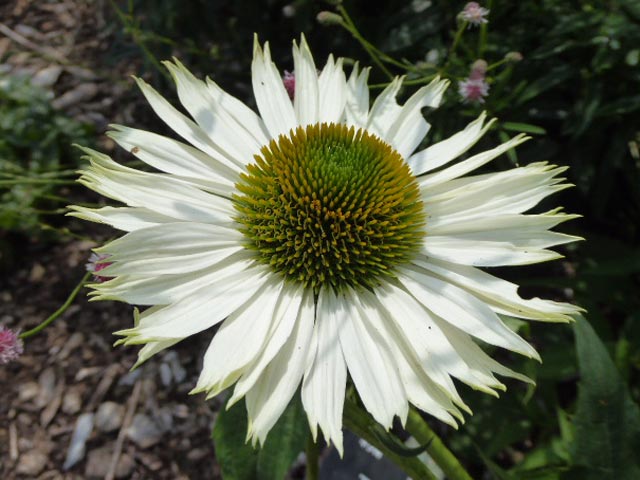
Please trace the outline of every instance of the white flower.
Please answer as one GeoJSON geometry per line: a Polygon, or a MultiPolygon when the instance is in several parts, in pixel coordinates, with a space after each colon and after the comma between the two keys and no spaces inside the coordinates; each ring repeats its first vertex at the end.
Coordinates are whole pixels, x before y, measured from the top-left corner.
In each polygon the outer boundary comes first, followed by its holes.
{"type": "Polygon", "coordinates": [[[395,100],[403,79],[397,77],[369,106],[368,69],[355,68],[346,80],[342,60],[330,57],[319,75],[304,37],[299,46],[294,43],[295,95],[292,103],[268,49],[255,42],[251,79],[260,116],[211,81],[198,81],[179,62],[165,63],[176,81],[179,99],[192,118],[183,115],[141,79],[138,83],[154,111],[188,143],[119,125],[109,135],[121,146],[161,173],[150,173],[119,165],[106,156],[86,148],[91,163],[79,179],[84,185],[127,206],[95,209],[73,206],[77,217],[108,224],[129,233],[97,250],[113,263],[99,272],[114,279],[93,286],[96,299],[112,299],[149,307],[139,315],[133,328],[119,332],[125,344],[143,344],[138,363],[190,336],[220,324],[206,353],[196,391],[214,395],[235,384],[231,403],[246,397],[250,439],[262,442],[299,387],[314,436],[319,425],[326,438],[342,450],[342,414],[348,373],[366,409],[387,429],[397,415],[404,422],[411,404],[454,426],[467,408],[454,385],[453,378],[489,393],[506,388],[493,374],[528,380],[485,355],[474,339],[538,359],[535,349],[503,323],[501,315],[544,321],[568,322],[578,307],[536,298],[521,299],[516,285],[493,276],[477,267],[526,265],[561,257],[547,248],[576,239],[548,229],[573,217],[556,210],[534,215],[522,214],[547,196],[567,187],[558,176],[564,169],[541,162],[492,174],[467,175],[527,139],[522,134],[486,152],[466,154],[491,125],[484,114],[448,139],[415,152],[430,128],[422,114],[422,107],[437,107],[449,82],[437,79],[420,89],[401,106],[395,100]]]}

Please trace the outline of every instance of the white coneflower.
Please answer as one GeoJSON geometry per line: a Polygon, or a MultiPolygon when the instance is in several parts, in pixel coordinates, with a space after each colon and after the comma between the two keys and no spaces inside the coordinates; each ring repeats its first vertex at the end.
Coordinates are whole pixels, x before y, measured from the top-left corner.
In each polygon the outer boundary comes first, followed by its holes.
{"type": "Polygon", "coordinates": [[[410,403],[453,426],[467,408],[455,388],[453,377],[487,393],[504,387],[494,373],[527,380],[493,360],[475,343],[473,338],[538,359],[535,349],[503,323],[502,315],[534,320],[567,322],[578,309],[572,305],[518,296],[517,286],[485,272],[478,267],[525,265],[560,257],[548,248],[575,238],[548,230],[573,216],[554,210],[542,214],[524,215],[543,198],[567,187],[558,176],[564,169],[541,162],[493,174],[467,175],[527,139],[521,134],[503,144],[458,161],[491,126],[483,114],[454,136],[416,152],[429,129],[421,108],[438,106],[448,82],[437,79],[420,89],[401,106],[395,100],[403,79],[397,78],[369,106],[368,70],[355,67],[347,80],[341,59],[330,57],[319,75],[305,38],[293,46],[296,91],[292,102],[266,45],[255,42],[251,76],[259,115],[210,80],[199,81],[178,62],[166,63],[176,82],[179,99],[192,118],[183,115],[141,79],[138,83],[154,111],[188,143],[117,125],[109,135],[121,146],[163,173],[151,173],[119,165],[106,156],[85,148],[91,163],[79,179],[86,186],[127,206],[92,209],[75,206],[75,216],[111,225],[129,233],[97,250],[113,263],[99,272],[114,279],[92,286],[97,299],[113,299],[149,307],[137,316],[135,327],[118,332],[125,344],[145,344],[138,357],[141,362],[187,337],[221,324],[206,353],[196,390],[212,396],[235,384],[231,404],[245,396],[252,441],[263,441],[299,387],[313,434],[319,425],[327,439],[342,449],[342,413],[348,374],[368,412],[387,429],[395,417],[405,420],[410,403]]]}

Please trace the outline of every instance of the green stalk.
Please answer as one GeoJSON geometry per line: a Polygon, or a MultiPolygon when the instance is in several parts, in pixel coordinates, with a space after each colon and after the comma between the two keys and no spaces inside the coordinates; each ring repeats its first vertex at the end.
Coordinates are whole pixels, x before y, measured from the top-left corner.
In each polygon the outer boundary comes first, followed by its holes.
{"type": "Polygon", "coordinates": [[[64,303],[60,308],[39,325],[32,329],[24,332],[18,336],[23,339],[30,337],[40,332],[60,316],[72,303],[91,274],[91,272],[86,272],[79,283],[76,286],[64,303]]]}
{"type": "Polygon", "coordinates": [[[55,185],[71,185],[76,184],[76,180],[69,180],[47,179],[40,178],[18,177],[13,177],[16,179],[10,180],[0,180],[0,186],[9,186],[25,184],[32,184],[55,185]]]}
{"type": "Polygon", "coordinates": [[[352,401],[347,398],[344,405],[343,423],[347,428],[382,452],[388,458],[392,461],[410,477],[416,480],[437,480],[437,478],[421,460],[417,456],[409,457],[403,457],[393,452],[385,446],[373,432],[371,427],[376,423],[368,414],[352,401]]]}
{"type": "Polygon", "coordinates": [[[393,79],[394,76],[381,61],[375,49],[360,33],[344,7],[340,4],[337,9],[345,21],[342,24],[362,46],[369,55],[373,61],[383,72],[389,79],[393,79]]]}
{"type": "MultiPolygon", "coordinates": [[[[479,41],[478,48],[478,58],[483,58],[487,43],[488,27],[488,23],[483,23],[480,27],[479,41]]],[[[492,1],[488,0],[486,7],[490,11],[492,6],[492,1]]]]}
{"type": "Polygon", "coordinates": [[[464,32],[468,24],[469,23],[465,21],[461,21],[459,27],[455,34],[453,42],[448,52],[446,61],[440,70],[441,76],[445,72],[455,55],[456,50],[464,32]]]}
{"type": "Polygon", "coordinates": [[[473,480],[472,478],[449,449],[444,444],[416,410],[410,409],[406,425],[406,430],[413,435],[419,444],[429,444],[426,451],[445,474],[449,480],[473,480]]]}

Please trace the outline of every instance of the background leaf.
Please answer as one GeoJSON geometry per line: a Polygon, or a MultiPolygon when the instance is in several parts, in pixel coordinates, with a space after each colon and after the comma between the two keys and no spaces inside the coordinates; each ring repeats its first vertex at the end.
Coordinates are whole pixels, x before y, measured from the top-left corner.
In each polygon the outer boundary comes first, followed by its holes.
{"type": "Polygon", "coordinates": [[[251,443],[245,443],[247,428],[247,415],[244,400],[236,404],[227,411],[224,407],[220,412],[212,432],[217,458],[221,467],[223,478],[227,480],[256,480],[256,468],[258,461],[258,450],[252,448],[251,443]]]}
{"type": "Polygon", "coordinates": [[[306,439],[309,432],[303,407],[299,395],[294,395],[294,397],[278,422],[269,434],[263,447],[258,453],[257,478],[261,480],[281,479],[285,477],[295,459],[304,448],[306,439]]]}
{"type": "Polygon", "coordinates": [[[224,480],[265,480],[284,479],[295,459],[304,448],[308,432],[306,417],[299,396],[296,395],[268,435],[264,445],[260,448],[253,448],[250,443],[245,443],[247,428],[247,414],[244,400],[240,401],[228,410],[221,410],[213,430],[212,436],[215,446],[217,458],[220,464],[224,480]]]}
{"type": "Polygon", "coordinates": [[[581,478],[602,480],[611,479],[622,480],[626,479],[633,480],[640,478],[640,460],[637,455],[640,450],[640,410],[631,398],[627,388],[603,344],[591,326],[584,318],[579,317],[575,326],[576,345],[581,378],[574,421],[575,427],[575,442],[572,449],[573,463],[582,468],[580,472],[581,478]]]}

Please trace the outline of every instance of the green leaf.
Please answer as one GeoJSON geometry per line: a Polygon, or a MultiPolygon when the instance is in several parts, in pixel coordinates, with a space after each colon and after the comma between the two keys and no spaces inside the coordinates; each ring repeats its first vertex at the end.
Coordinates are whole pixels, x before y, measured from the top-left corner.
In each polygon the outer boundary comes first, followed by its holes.
{"type": "Polygon", "coordinates": [[[628,390],[601,340],[587,321],[580,315],[575,326],[576,345],[581,378],[579,388],[575,418],[575,441],[572,447],[572,456],[574,464],[580,468],[580,478],[588,480],[634,480],[640,478],[640,460],[636,453],[640,450],[640,410],[631,398],[628,390]]]}
{"type": "Polygon", "coordinates": [[[309,431],[304,410],[299,395],[295,395],[293,399],[275,426],[269,434],[265,443],[258,456],[257,477],[260,480],[280,479],[285,477],[295,459],[304,448],[306,439],[309,431]]]}
{"type": "Polygon", "coordinates": [[[284,478],[293,462],[304,447],[308,431],[305,414],[298,395],[296,395],[269,434],[262,448],[253,448],[250,443],[245,443],[247,428],[247,415],[244,400],[240,401],[228,410],[223,409],[219,414],[211,436],[214,441],[217,459],[220,464],[224,480],[267,480],[284,478]]]}
{"type": "Polygon", "coordinates": [[[546,131],[544,128],[534,125],[526,123],[516,122],[505,122],[501,124],[505,130],[540,135],[545,135],[546,131]]]}
{"type": "Polygon", "coordinates": [[[217,459],[220,465],[224,480],[257,480],[256,469],[258,462],[258,451],[245,441],[247,430],[247,415],[244,400],[236,404],[228,410],[223,408],[219,414],[212,433],[217,459]]]}

